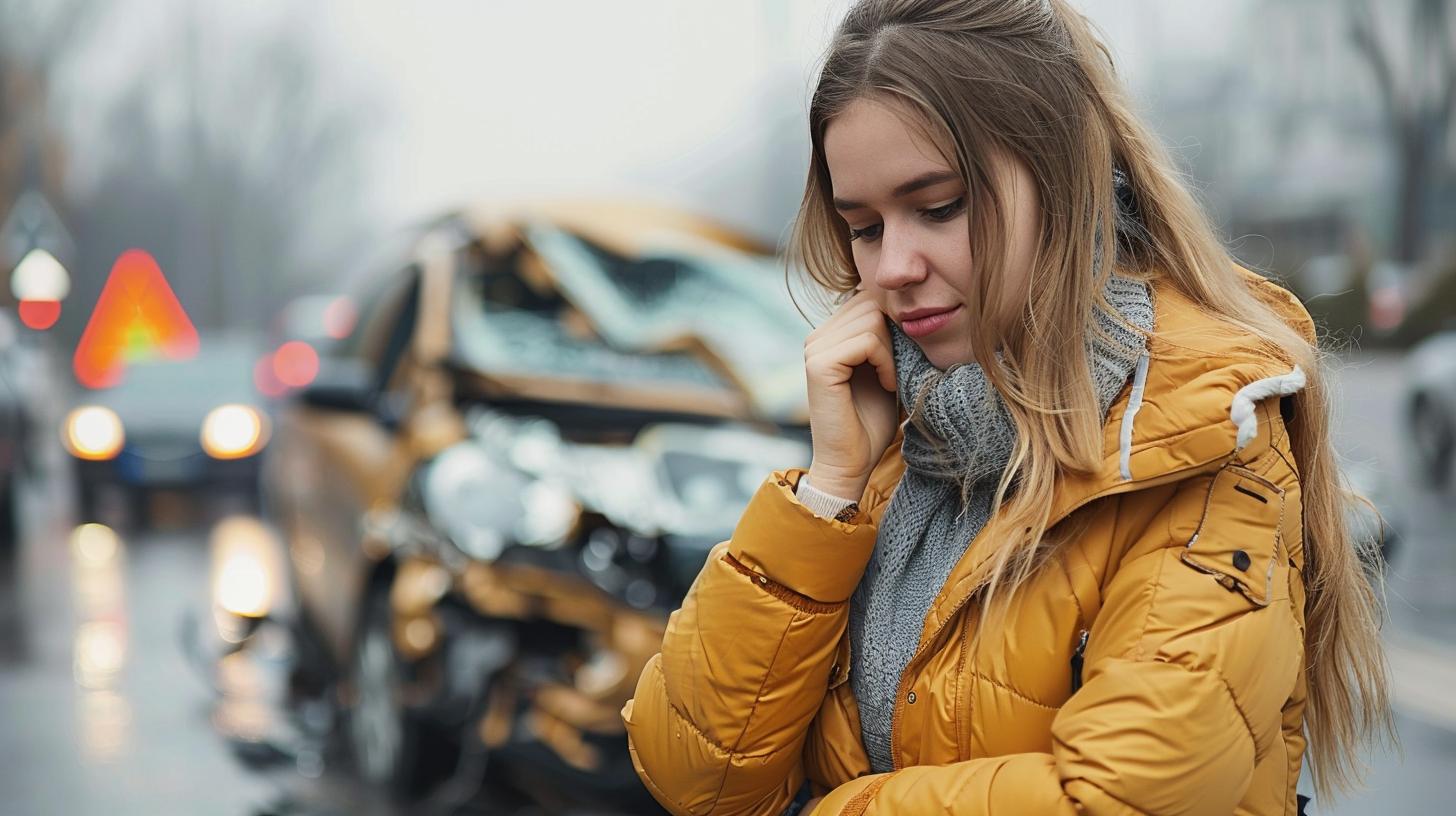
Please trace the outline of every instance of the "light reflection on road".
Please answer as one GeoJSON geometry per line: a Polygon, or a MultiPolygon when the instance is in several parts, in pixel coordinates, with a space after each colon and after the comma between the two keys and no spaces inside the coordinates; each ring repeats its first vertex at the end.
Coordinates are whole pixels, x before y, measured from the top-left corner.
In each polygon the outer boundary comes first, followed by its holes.
{"type": "Polygon", "coordinates": [[[76,621],[73,642],[73,676],[78,689],[76,700],[76,723],[80,748],[84,759],[97,762],[108,762],[120,757],[129,749],[132,712],[129,700],[115,689],[126,663],[128,648],[128,633],[123,565],[125,548],[119,536],[108,527],[98,524],[85,524],[74,529],[70,537],[72,593],[76,621]]]}

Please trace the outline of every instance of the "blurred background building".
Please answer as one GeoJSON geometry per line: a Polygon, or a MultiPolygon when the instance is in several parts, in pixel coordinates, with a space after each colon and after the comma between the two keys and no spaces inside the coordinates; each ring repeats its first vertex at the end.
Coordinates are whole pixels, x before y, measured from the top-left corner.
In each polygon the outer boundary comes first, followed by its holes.
{"type": "MultiPolygon", "coordinates": [[[[254,573],[217,580],[219,552],[268,538],[298,566],[300,545],[254,500],[225,508],[223,524],[191,512],[192,494],[91,496],[84,476],[108,447],[111,415],[140,435],[127,410],[211,423],[201,443],[218,462],[261,458],[274,422],[284,434],[289,400],[328,368],[327,342],[362,347],[379,274],[428,266],[421,236],[457,240],[456,268],[518,290],[507,305],[554,315],[574,283],[544,284],[521,252],[559,270],[593,257],[622,280],[719,263],[724,252],[767,276],[800,198],[807,160],[805,111],[817,61],[846,0],[416,3],[181,0],[0,0],[0,385],[5,396],[0,489],[0,707],[8,725],[0,743],[0,811],[20,813],[146,812],[249,813],[399,812],[328,761],[326,746],[234,738],[281,714],[262,706],[298,645],[262,648],[263,661],[199,679],[174,637],[178,621],[218,608],[220,593],[249,608],[254,573]],[[551,226],[460,213],[562,200],[638,203],[718,225],[662,220],[660,227],[714,246],[677,256],[642,238],[652,230],[552,216],[551,226]],[[198,349],[216,377],[190,373],[138,397],[101,398],[87,372],[198,349]],[[137,524],[78,526],[120,509],[137,524]]],[[[1390,562],[1391,652],[1406,755],[1374,754],[1371,792],[1318,813],[1430,813],[1445,807],[1444,774],[1456,759],[1456,706],[1443,691],[1456,681],[1456,542],[1451,537],[1456,418],[1456,106],[1456,8],[1446,0],[1234,0],[1217,3],[1073,0],[1103,31],[1139,107],[1173,151],[1238,258],[1291,286],[1318,319],[1341,381],[1340,443],[1352,481],[1383,513],[1390,562]]],[[[612,337],[607,316],[562,311],[568,338],[612,337]]],[[[637,337],[629,354],[661,354],[667,348],[637,337]]],[[[495,812],[546,808],[518,802],[495,812]]]]}

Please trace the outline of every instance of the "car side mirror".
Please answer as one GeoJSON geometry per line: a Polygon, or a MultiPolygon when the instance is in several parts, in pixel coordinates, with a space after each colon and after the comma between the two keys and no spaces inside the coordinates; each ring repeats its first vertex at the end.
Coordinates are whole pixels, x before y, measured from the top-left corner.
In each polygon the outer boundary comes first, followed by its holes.
{"type": "Polygon", "coordinates": [[[350,358],[324,359],[315,380],[298,392],[298,398],[302,403],[311,407],[328,410],[354,412],[369,412],[374,410],[376,400],[373,379],[367,367],[358,360],[350,358]]]}

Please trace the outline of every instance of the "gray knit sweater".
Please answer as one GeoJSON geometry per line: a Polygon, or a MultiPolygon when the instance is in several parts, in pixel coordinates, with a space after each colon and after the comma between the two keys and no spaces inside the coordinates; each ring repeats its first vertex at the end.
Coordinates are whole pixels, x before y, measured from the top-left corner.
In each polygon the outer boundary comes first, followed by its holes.
{"type": "MultiPolygon", "coordinates": [[[[993,495],[1015,444],[1014,428],[1000,398],[979,364],[965,364],[940,372],[930,364],[916,344],[891,324],[900,399],[909,407],[918,406],[920,422],[907,422],[902,449],[907,468],[881,520],[875,550],[850,605],[851,686],[860,710],[862,736],[874,772],[892,771],[891,725],[900,678],[918,643],[928,609],[957,562],[991,516],[993,495]]],[[[1108,338],[1094,337],[1087,343],[1094,382],[1103,419],[1144,351],[1145,337],[1099,309],[1095,319],[1108,338]]],[[[1150,291],[1143,282],[1111,276],[1104,297],[1126,322],[1148,332],[1154,317],[1150,291]]]]}

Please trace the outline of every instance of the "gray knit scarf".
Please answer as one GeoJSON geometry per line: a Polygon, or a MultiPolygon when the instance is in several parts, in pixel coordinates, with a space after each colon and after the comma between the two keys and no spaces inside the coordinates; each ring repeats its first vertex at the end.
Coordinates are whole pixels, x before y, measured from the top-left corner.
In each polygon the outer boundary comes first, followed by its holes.
{"type": "MultiPolygon", "coordinates": [[[[965,550],[991,517],[994,492],[1014,447],[1015,432],[1004,404],[980,365],[973,363],[953,366],[940,375],[915,343],[891,323],[894,356],[901,402],[908,407],[919,405],[923,422],[936,437],[928,439],[912,421],[906,423],[902,447],[906,468],[881,521],[873,555],[851,600],[850,627],[852,654],[851,686],[859,707],[862,736],[874,772],[892,771],[891,724],[900,678],[918,643],[929,607],[965,550]]],[[[1088,341],[1089,358],[1102,418],[1124,386],[1145,348],[1145,338],[1099,308],[1094,316],[1107,338],[1095,336],[1088,341]]],[[[1106,301],[1126,322],[1146,331],[1153,327],[1154,310],[1147,284],[1111,275],[1104,291],[1106,301]]]]}

